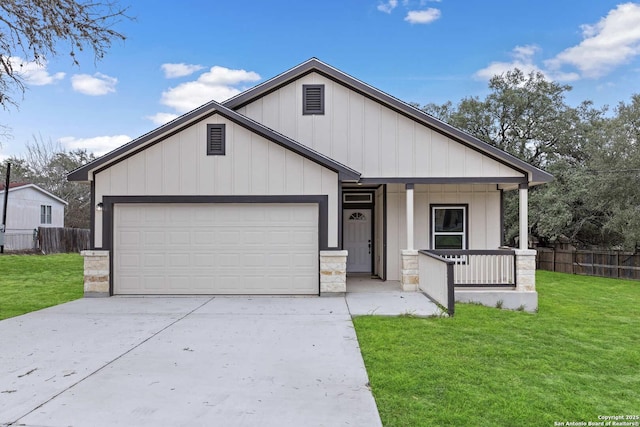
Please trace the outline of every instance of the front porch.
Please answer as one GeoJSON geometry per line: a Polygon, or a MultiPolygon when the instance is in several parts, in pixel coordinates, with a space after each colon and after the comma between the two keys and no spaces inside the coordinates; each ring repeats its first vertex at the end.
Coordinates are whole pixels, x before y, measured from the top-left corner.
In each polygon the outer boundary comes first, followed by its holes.
{"type": "Polygon", "coordinates": [[[346,289],[345,298],[351,315],[411,316],[422,317],[447,316],[446,312],[421,292],[404,292],[399,281],[384,281],[378,278],[374,278],[370,275],[355,274],[346,276],[346,289]]]}
{"type": "MultiPolygon", "coordinates": [[[[535,290],[535,256],[532,251],[508,249],[497,250],[449,251],[411,251],[416,253],[404,254],[403,271],[403,280],[407,282],[390,280],[384,281],[379,278],[366,274],[351,274],[346,276],[346,294],[353,299],[360,299],[359,294],[375,295],[382,305],[392,305],[397,313],[411,312],[411,309],[398,310],[399,306],[393,299],[409,305],[414,295],[426,296],[432,305],[433,315],[443,315],[447,312],[437,307],[447,308],[450,314],[454,314],[453,302],[474,303],[497,308],[535,312],[538,306],[538,296],[535,290]],[[382,298],[388,299],[393,302],[382,302],[382,298]]],[[[377,311],[365,314],[382,314],[377,311]]],[[[416,303],[421,304],[422,297],[416,303]]],[[[383,310],[390,314],[392,310],[383,310]]]]}

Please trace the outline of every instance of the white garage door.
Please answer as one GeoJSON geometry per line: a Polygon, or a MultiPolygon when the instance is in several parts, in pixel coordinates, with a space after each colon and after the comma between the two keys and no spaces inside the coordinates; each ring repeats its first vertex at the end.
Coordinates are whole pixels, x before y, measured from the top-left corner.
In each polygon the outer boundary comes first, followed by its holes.
{"type": "Polygon", "coordinates": [[[319,290],[318,267],[318,204],[123,204],[114,206],[114,294],[317,294],[319,290]]]}

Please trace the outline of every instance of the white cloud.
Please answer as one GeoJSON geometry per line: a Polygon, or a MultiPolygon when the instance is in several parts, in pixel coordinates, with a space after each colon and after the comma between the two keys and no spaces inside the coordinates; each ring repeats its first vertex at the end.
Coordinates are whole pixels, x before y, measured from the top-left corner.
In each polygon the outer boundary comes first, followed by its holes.
{"type": "Polygon", "coordinates": [[[109,93],[115,92],[115,87],[118,81],[116,78],[100,73],[96,73],[92,76],[87,74],[78,74],[71,77],[72,86],[74,90],[83,94],[93,96],[98,96],[105,95],[109,93]]]}
{"type": "Polygon", "coordinates": [[[100,136],[88,138],[64,137],[58,139],[58,142],[62,144],[67,150],[82,149],[87,149],[88,152],[91,152],[98,156],[105,154],[132,140],[132,138],[127,135],[116,135],[114,136],[100,136]]]}
{"type": "Polygon", "coordinates": [[[538,66],[533,63],[533,56],[541,49],[537,46],[533,45],[526,45],[524,46],[516,46],[511,53],[513,60],[510,62],[492,62],[486,67],[476,72],[475,77],[488,80],[494,76],[502,74],[512,69],[517,68],[527,74],[531,72],[544,72],[538,66]]]}
{"type": "Polygon", "coordinates": [[[385,13],[389,14],[396,8],[398,4],[398,0],[389,0],[385,3],[380,3],[377,7],[378,10],[385,13]]]}
{"type": "Polygon", "coordinates": [[[427,24],[439,19],[441,15],[441,10],[433,8],[429,8],[425,10],[415,11],[409,11],[404,19],[406,21],[412,24],[427,24]]]}
{"type": "Polygon", "coordinates": [[[187,76],[192,74],[204,68],[204,67],[200,65],[180,63],[166,63],[161,65],[161,68],[164,72],[166,78],[174,78],[187,76]]]}
{"type": "Polygon", "coordinates": [[[49,74],[46,61],[42,61],[40,64],[33,61],[26,61],[19,57],[10,57],[9,60],[15,73],[19,76],[28,84],[36,86],[40,86],[52,84],[66,77],[64,72],[58,72],[53,74],[49,74]]]}
{"type": "Polygon", "coordinates": [[[202,74],[197,80],[184,83],[169,89],[162,94],[161,103],[174,109],[179,113],[185,113],[212,100],[219,101],[223,101],[232,97],[241,92],[241,88],[237,86],[244,82],[254,82],[259,80],[260,76],[254,72],[242,70],[236,70],[218,66],[214,66],[207,72],[202,74]]]}
{"type": "Polygon", "coordinates": [[[508,62],[502,62],[496,61],[491,63],[486,67],[478,71],[473,75],[477,78],[487,80],[491,79],[494,75],[500,75],[517,68],[527,74],[534,72],[541,72],[548,80],[569,81],[578,80],[579,76],[575,73],[566,73],[555,70],[550,71],[542,69],[534,63],[534,57],[541,49],[535,45],[526,45],[524,46],[516,46],[511,53],[512,61],[508,62]]]}
{"type": "Polygon", "coordinates": [[[160,112],[153,115],[144,117],[150,120],[155,124],[160,126],[165,124],[177,118],[178,116],[177,114],[160,112]]]}
{"type": "Polygon", "coordinates": [[[583,77],[592,78],[597,78],[605,75],[617,66],[627,62],[636,56],[640,55],[640,4],[632,3],[619,4],[595,25],[582,25],[583,42],[565,50],[552,59],[545,62],[546,66],[554,70],[558,70],[565,65],[575,66],[581,73],[583,77]]]}

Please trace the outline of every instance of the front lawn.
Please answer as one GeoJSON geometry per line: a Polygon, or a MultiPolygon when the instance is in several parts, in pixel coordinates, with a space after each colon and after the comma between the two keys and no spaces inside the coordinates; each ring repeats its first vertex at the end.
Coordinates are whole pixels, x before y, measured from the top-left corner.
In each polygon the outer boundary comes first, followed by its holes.
{"type": "Polygon", "coordinates": [[[83,294],[83,258],[78,254],[56,254],[54,255],[0,255],[0,320],[80,298],[83,294]]]}
{"type": "Polygon", "coordinates": [[[355,318],[354,322],[375,398],[384,426],[551,426],[571,422],[599,422],[598,416],[640,415],[640,282],[609,279],[539,271],[536,276],[539,295],[539,313],[532,314],[458,303],[454,318],[389,318],[369,316],[355,318]]]}

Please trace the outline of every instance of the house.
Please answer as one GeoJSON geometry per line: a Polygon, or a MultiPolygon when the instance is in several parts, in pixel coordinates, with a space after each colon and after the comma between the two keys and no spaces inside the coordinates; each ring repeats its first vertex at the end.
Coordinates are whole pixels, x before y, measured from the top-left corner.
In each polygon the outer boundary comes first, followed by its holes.
{"type": "MultiPolygon", "coordinates": [[[[502,241],[502,192],[519,191],[521,215],[520,229],[527,233],[527,188],[550,181],[552,176],[314,58],[305,62],[220,104],[212,101],[68,174],[70,180],[90,182],[95,210],[92,219],[94,251],[85,252],[88,267],[85,288],[87,294],[317,294],[345,291],[345,273],[373,275],[383,280],[398,280],[406,290],[424,289],[418,267],[434,260],[468,269],[477,251],[498,251],[502,241]],[[416,249],[468,251],[464,254],[451,254],[423,253],[416,249]]],[[[526,286],[509,283],[509,289],[536,294],[530,266],[535,253],[522,246],[518,264],[515,251],[509,252],[511,265],[527,265],[526,272],[510,272],[511,276],[525,277],[526,286]]]]}
{"type": "MultiPolygon", "coordinates": [[[[68,203],[60,198],[32,183],[9,183],[9,188],[7,208],[5,238],[4,245],[6,250],[21,250],[34,248],[34,231],[39,227],[64,227],[64,210],[68,203]]],[[[0,185],[0,213],[4,210],[5,183],[0,185]]]]}

